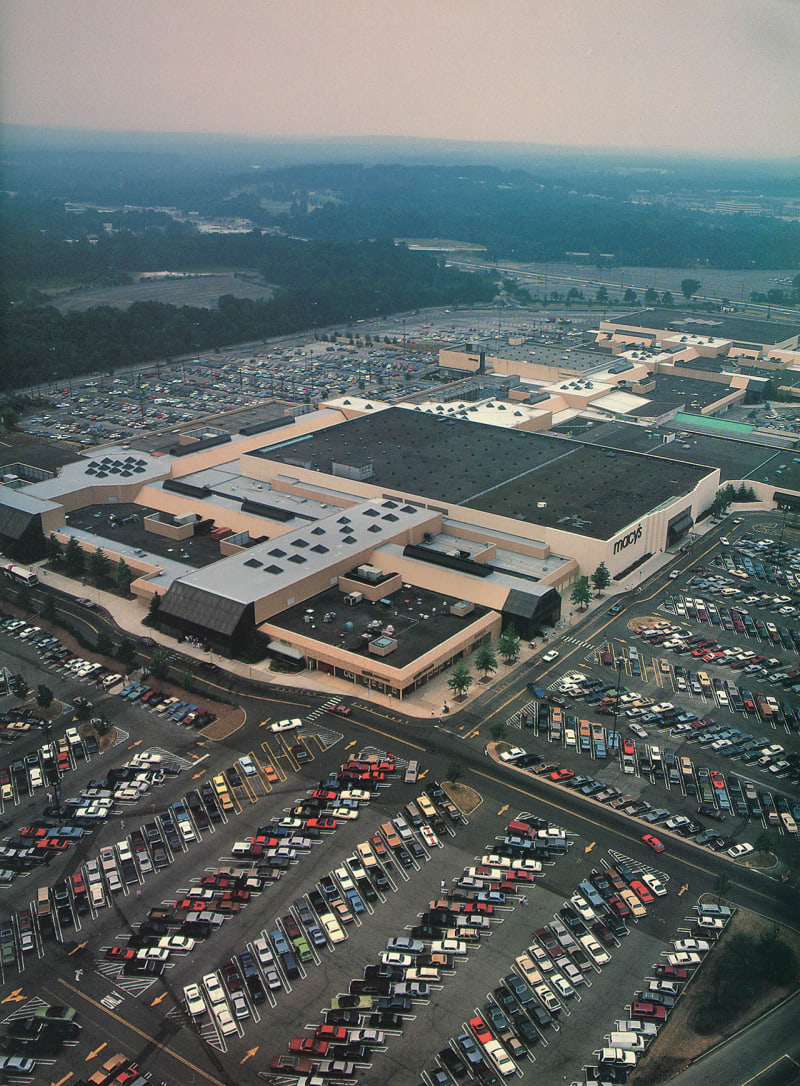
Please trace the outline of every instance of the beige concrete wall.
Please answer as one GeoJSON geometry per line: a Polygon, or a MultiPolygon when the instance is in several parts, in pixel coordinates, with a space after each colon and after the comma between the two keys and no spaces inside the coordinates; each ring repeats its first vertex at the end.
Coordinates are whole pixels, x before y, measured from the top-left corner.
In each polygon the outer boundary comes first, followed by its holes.
{"type": "Polygon", "coordinates": [[[59,506],[58,508],[46,510],[41,515],[42,528],[45,535],[55,532],[59,528],[64,526],[65,522],[65,511],[63,507],[59,506]]]}
{"type": "Polygon", "coordinates": [[[190,538],[194,535],[195,522],[189,522],[178,524],[160,520],[158,516],[154,514],[145,517],[143,522],[144,530],[165,538],[178,541],[190,538]]]}
{"type": "MultiPolygon", "coordinates": [[[[203,501],[204,516],[214,519],[217,526],[227,526],[235,533],[249,531],[254,537],[265,536],[271,538],[284,534],[296,526],[291,522],[271,521],[265,518],[215,505],[212,498],[203,501]]],[[[137,498],[137,503],[179,516],[183,514],[197,511],[198,499],[160,489],[144,487],[137,498]]]]}
{"type": "MultiPolygon", "coordinates": [[[[291,643],[309,659],[332,667],[349,671],[356,675],[368,677],[403,691],[422,677],[439,669],[442,663],[455,656],[470,651],[471,646],[486,636],[493,638],[498,637],[501,630],[501,616],[494,611],[471,622],[458,633],[402,668],[391,667],[391,656],[381,659],[371,656],[367,658],[315,640],[301,634],[291,634],[291,643]]],[[[260,628],[263,633],[278,640],[287,640],[287,631],[265,622],[260,628]]]]}
{"type": "Polygon", "coordinates": [[[229,443],[218,445],[194,454],[188,454],[179,458],[173,462],[170,473],[173,478],[178,478],[236,459],[250,451],[281,442],[303,434],[326,428],[344,421],[343,412],[331,410],[331,415],[326,419],[321,419],[315,412],[304,415],[293,423],[277,431],[271,431],[246,437],[237,437],[229,443]]]}
{"type": "Polygon", "coordinates": [[[706,406],[701,409],[701,415],[710,416],[726,410],[734,404],[742,401],[745,396],[745,389],[740,387],[734,389],[729,393],[713,403],[706,406]]]}
{"type": "Polygon", "coordinates": [[[402,589],[403,580],[400,575],[396,574],[380,584],[374,585],[357,580],[342,576],[338,578],[338,588],[344,594],[361,593],[365,599],[373,603],[402,589]]]}

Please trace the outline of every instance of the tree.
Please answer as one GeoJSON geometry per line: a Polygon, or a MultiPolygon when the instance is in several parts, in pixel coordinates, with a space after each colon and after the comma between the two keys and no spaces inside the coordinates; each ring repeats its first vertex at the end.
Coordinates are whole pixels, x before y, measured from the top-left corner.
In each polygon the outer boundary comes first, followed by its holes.
{"type": "Polygon", "coordinates": [[[9,685],[12,693],[16,698],[25,697],[28,693],[29,687],[27,679],[20,673],[16,673],[9,679],[9,685]]]}
{"type": "Polygon", "coordinates": [[[108,557],[101,548],[98,548],[91,553],[88,562],[88,572],[91,578],[97,581],[103,581],[108,577],[111,565],[108,557]]]}
{"type": "Polygon", "coordinates": [[[56,537],[52,533],[48,535],[46,542],[46,555],[48,562],[54,565],[60,564],[63,558],[63,551],[60,543],[56,537]]]}
{"type": "Polygon", "coordinates": [[[581,297],[581,292],[577,288],[573,287],[568,291],[566,298],[567,303],[570,304],[573,302],[578,301],[581,297]]]}
{"type": "Polygon", "coordinates": [[[127,595],[129,592],[131,582],[134,576],[133,572],[123,558],[120,558],[115,571],[115,581],[118,589],[122,592],[127,595]]]}
{"type": "Polygon", "coordinates": [[[123,638],[120,642],[116,655],[120,662],[127,666],[133,662],[136,656],[136,650],[134,644],[127,638],[123,638]]]}
{"type": "Polygon", "coordinates": [[[102,738],[104,736],[111,730],[112,726],[110,722],[104,717],[94,718],[93,722],[93,726],[97,736],[102,738]]]}
{"type": "Polygon", "coordinates": [[[520,645],[520,638],[512,624],[502,632],[498,642],[498,651],[504,662],[508,665],[515,663],[519,659],[520,645]]]}
{"type": "Polygon", "coordinates": [[[9,403],[5,402],[0,405],[0,423],[5,431],[10,431],[15,428],[19,418],[19,415],[15,408],[9,403]]]}
{"type": "Polygon", "coordinates": [[[658,300],[658,292],[651,286],[649,286],[646,291],[644,297],[644,301],[646,305],[651,306],[656,304],[658,300]]]}
{"type": "Polygon", "coordinates": [[[54,620],[56,616],[56,610],[53,594],[47,591],[45,598],[40,614],[42,618],[48,621],[54,620]]]}
{"type": "Polygon", "coordinates": [[[459,660],[453,668],[451,676],[447,681],[447,685],[451,688],[455,697],[460,697],[466,694],[474,680],[468,668],[463,660],[459,660]]]}
{"type": "Polygon", "coordinates": [[[46,684],[39,684],[36,693],[36,702],[45,712],[50,706],[54,699],[53,691],[46,684]]]}
{"type": "Polygon", "coordinates": [[[628,304],[634,304],[637,299],[637,292],[631,288],[627,288],[624,293],[623,301],[628,304]]]}
{"type": "Polygon", "coordinates": [[[497,670],[497,657],[492,647],[490,639],[487,637],[482,640],[478,649],[475,660],[475,667],[484,672],[484,679],[488,679],[488,673],[493,672],[497,670]]]}
{"type": "Polygon", "coordinates": [[[604,591],[610,585],[611,579],[610,574],[604,562],[601,562],[591,576],[591,581],[595,590],[598,595],[604,591]]]}
{"type": "Polygon", "coordinates": [[[159,593],[154,593],[150,600],[148,612],[145,619],[145,624],[158,627],[161,598],[159,593]]]}
{"type": "Polygon", "coordinates": [[[463,769],[461,765],[458,761],[454,761],[449,764],[446,773],[446,779],[454,783],[458,781],[463,776],[463,769]]]}
{"type": "Polygon", "coordinates": [[[169,669],[169,662],[165,653],[162,648],[156,648],[153,652],[150,662],[149,667],[151,673],[158,678],[164,678],[168,675],[169,669]]]}
{"type": "Polygon", "coordinates": [[[760,856],[765,857],[771,853],[773,844],[772,838],[766,830],[761,830],[754,841],[756,851],[760,856]]]}
{"type": "Polygon", "coordinates": [[[502,721],[496,721],[491,727],[490,732],[491,738],[496,742],[502,741],[506,738],[508,731],[507,725],[502,721]]]}
{"type": "Polygon", "coordinates": [[[602,286],[597,289],[595,297],[597,302],[605,304],[608,300],[608,292],[606,286],[602,286]]]}
{"type": "Polygon", "coordinates": [[[572,603],[579,607],[580,610],[585,610],[591,599],[591,591],[588,577],[582,575],[574,582],[570,598],[572,603]]]}
{"type": "Polygon", "coordinates": [[[699,280],[692,278],[684,278],[681,282],[681,291],[687,301],[688,301],[701,289],[701,283],[699,280]]]}
{"type": "Polygon", "coordinates": [[[100,654],[106,656],[112,655],[114,648],[114,644],[111,638],[106,632],[101,630],[97,635],[96,644],[96,651],[100,654]]]}
{"type": "Polygon", "coordinates": [[[671,307],[674,303],[674,299],[673,294],[669,291],[665,291],[662,296],[662,303],[664,306],[671,307]]]}
{"type": "Polygon", "coordinates": [[[193,673],[187,668],[183,668],[180,677],[180,684],[184,690],[191,692],[195,687],[195,681],[193,673]]]}
{"type": "Polygon", "coordinates": [[[85,559],[84,553],[77,540],[74,536],[70,536],[65,549],[64,558],[69,573],[73,576],[78,576],[83,572],[85,559]]]}

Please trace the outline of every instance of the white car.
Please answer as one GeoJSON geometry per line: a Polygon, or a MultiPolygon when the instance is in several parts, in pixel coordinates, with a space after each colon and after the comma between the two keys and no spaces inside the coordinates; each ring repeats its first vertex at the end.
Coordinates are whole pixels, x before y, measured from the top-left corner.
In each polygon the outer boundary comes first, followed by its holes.
{"type": "Polygon", "coordinates": [[[574,894],[570,900],[570,905],[584,921],[594,921],[596,918],[596,914],[587,901],[581,894],[574,894]]]}
{"type": "Polygon", "coordinates": [[[642,873],[641,878],[654,895],[659,896],[665,896],[667,892],[666,888],[660,879],[655,875],[651,873],[642,873]]]}
{"type": "Polygon", "coordinates": [[[522,748],[515,746],[506,751],[502,752],[499,756],[501,761],[508,762],[512,762],[526,755],[527,751],[522,748]]]}
{"type": "Polygon", "coordinates": [[[707,941],[696,939],[682,939],[673,941],[674,949],[678,952],[706,952],[710,949],[710,945],[707,941]]]}
{"type": "Polygon", "coordinates": [[[292,718],[274,722],[269,725],[270,731],[274,733],[298,729],[302,726],[302,720],[299,718],[292,718]]]}
{"type": "Polygon", "coordinates": [[[189,937],[177,935],[168,935],[160,938],[157,945],[161,948],[169,950],[189,952],[195,947],[195,940],[189,937]]]}
{"type": "Polygon", "coordinates": [[[515,1064],[508,1054],[504,1047],[497,1040],[490,1040],[483,1045],[484,1051],[494,1063],[503,1077],[507,1077],[515,1074],[517,1069],[515,1064]]]}
{"type": "Polygon", "coordinates": [[[167,948],[160,947],[146,947],[137,951],[136,956],[139,960],[162,962],[167,962],[170,956],[170,952],[167,948]]]}
{"type": "Polygon", "coordinates": [[[694,966],[699,964],[702,960],[699,954],[686,952],[676,952],[666,956],[667,963],[673,966],[679,967],[694,966]]]}
{"type": "Polygon", "coordinates": [[[203,976],[202,981],[213,1007],[220,1005],[226,1005],[225,994],[219,977],[216,971],[203,976]]]}
{"type": "Polygon", "coordinates": [[[559,653],[556,649],[552,649],[545,653],[542,657],[542,661],[547,663],[551,662],[555,660],[559,657],[559,653]]]}
{"type": "Polygon", "coordinates": [[[380,954],[380,960],[382,964],[390,966],[410,967],[413,962],[413,956],[394,951],[385,951],[380,954]]]}
{"type": "Polygon", "coordinates": [[[207,1011],[207,1007],[202,995],[198,984],[194,983],[184,987],[184,998],[189,1015],[194,1018],[204,1015],[207,1011]]]}
{"type": "Polygon", "coordinates": [[[732,858],[736,859],[754,852],[754,845],[747,843],[741,843],[733,846],[727,850],[727,854],[732,858]]]}

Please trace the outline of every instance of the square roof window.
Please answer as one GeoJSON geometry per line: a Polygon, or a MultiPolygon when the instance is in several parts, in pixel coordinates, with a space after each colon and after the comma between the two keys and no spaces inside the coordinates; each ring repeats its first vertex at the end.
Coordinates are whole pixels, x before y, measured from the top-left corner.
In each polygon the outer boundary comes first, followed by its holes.
{"type": "Polygon", "coordinates": [[[352,544],[356,542],[356,537],[352,536],[353,535],[348,535],[343,538],[343,542],[348,544],[352,544]]]}
{"type": "Polygon", "coordinates": [[[380,532],[381,530],[380,526],[376,524],[369,526],[368,531],[372,533],[380,532]]]}
{"type": "Polygon", "coordinates": [[[321,544],[317,544],[310,549],[314,552],[320,554],[328,553],[329,549],[325,546],[321,544]]]}
{"type": "Polygon", "coordinates": [[[245,561],[244,566],[251,568],[261,568],[262,562],[256,559],[252,558],[245,561]]]}
{"type": "Polygon", "coordinates": [[[278,558],[286,556],[286,552],[279,548],[276,548],[269,551],[270,556],[278,558]]]}
{"type": "Polygon", "coordinates": [[[375,517],[379,516],[379,513],[374,509],[370,508],[364,511],[364,516],[375,517]]]}
{"type": "Polygon", "coordinates": [[[265,568],[265,572],[277,575],[283,572],[282,568],[273,564],[265,568]]]}
{"type": "Polygon", "coordinates": [[[290,545],[300,548],[304,548],[309,545],[307,541],[301,538],[292,541],[290,545]]]}
{"type": "Polygon", "coordinates": [[[311,534],[319,536],[326,534],[325,529],[318,526],[311,530],[311,534]]]}
{"type": "Polygon", "coordinates": [[[290,556],[288,560],[296,564],[301,564],[306,562],[307,560],[305,557],[299,554],[295,554],[290,556]]]}

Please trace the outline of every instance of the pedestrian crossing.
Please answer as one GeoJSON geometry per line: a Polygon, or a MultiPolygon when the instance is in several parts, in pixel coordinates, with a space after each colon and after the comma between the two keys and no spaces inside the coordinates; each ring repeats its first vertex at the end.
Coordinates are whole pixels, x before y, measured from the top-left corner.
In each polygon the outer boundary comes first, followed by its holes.
{"type": "Polygon", "coordinates": [[[591,640],[581,639],[577,638],[571,635],[564,635],[561,640],[566,643],[586,648],[593,648],[591,640]]]}

